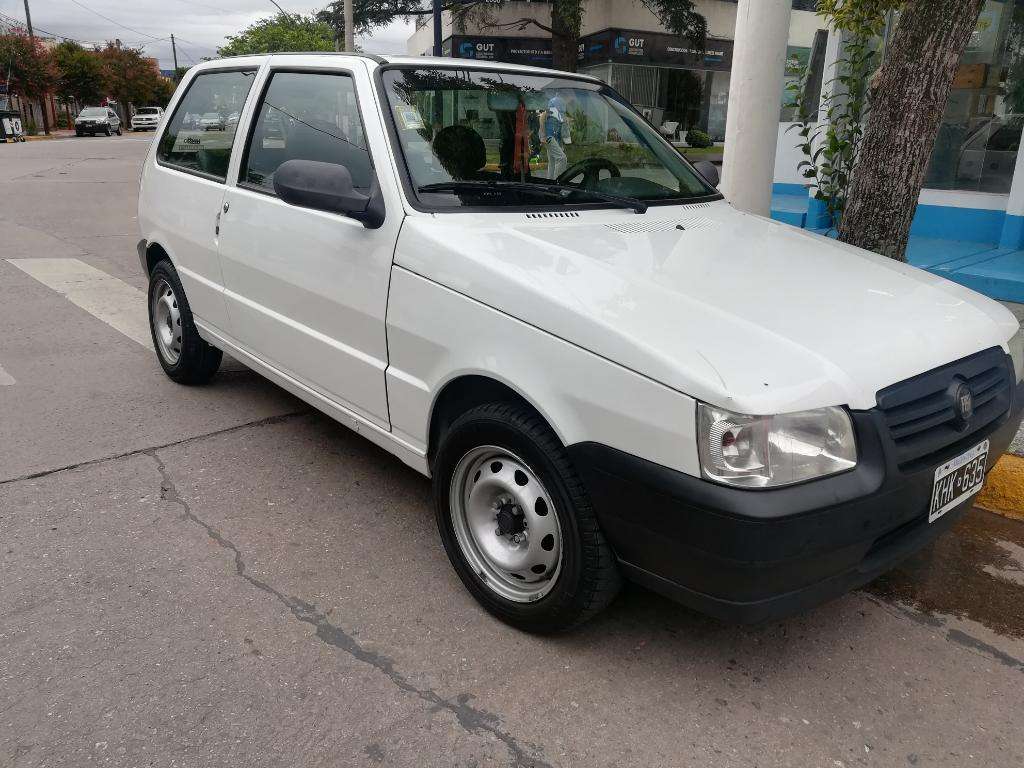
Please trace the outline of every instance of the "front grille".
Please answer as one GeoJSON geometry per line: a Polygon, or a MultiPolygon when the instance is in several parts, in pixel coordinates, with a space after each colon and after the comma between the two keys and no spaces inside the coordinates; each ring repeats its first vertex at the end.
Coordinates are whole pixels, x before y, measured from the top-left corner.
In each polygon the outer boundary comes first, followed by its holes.
{"type": "Polygon", "coordinates": [[[993,347],[886,388],[877,392],[877,402],[889,434],[898,466],[903,470],[935,461],[949,448],[968,443],[1005,414],[1010,407],[1012,395],[1012,379],[1006,356],[1001,348],[993,347]],[[953,393],[961,382],[970,389],[973,401],[973,413],[966,421],[959,416],[953,393]]]}

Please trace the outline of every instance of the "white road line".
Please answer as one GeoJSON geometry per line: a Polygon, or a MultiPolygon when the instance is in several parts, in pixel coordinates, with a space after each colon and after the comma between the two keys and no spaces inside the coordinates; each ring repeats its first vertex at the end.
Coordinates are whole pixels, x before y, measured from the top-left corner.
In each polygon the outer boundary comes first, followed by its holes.
{"type": "Polygon", "coordinates": [[[8,259],[7,261],[43,284],[61,294],[73,303],[148,349],[152,348],[145,294],[136,288],[78,259],[70,258],[41,258],[37,259],[8,259]]]}
{"type": "Polygon", "coordinates": [[[2,366],[0,366],[0,386],[7,386],[14,385],[16,382],[14,378],[4,370],[2,366]]]}

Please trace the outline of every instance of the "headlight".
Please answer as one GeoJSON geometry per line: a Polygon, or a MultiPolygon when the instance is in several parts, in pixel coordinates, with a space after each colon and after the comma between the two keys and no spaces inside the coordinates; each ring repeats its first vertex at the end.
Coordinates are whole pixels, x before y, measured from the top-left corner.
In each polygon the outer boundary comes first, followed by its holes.
{"type": "Polygon", "coordinates": [[[701,403],[698,407],[698,430],[699,452],[703,473],[707,478],[724,484],[748,488],[767,488],[787,485],[844,471],[855,467],[857,456],[853,427],[847,412],[841,407],[829,407],[800,412],[769,416],[748,416],[701,403]]]}
{"type": "Polygon", "coordinates": [[[1021,327],[1009,341],[1008,346],[1013,363],[1016,376],[1016,381],[1019,383],[1024,377],[1024,327],[1021,327]]]}

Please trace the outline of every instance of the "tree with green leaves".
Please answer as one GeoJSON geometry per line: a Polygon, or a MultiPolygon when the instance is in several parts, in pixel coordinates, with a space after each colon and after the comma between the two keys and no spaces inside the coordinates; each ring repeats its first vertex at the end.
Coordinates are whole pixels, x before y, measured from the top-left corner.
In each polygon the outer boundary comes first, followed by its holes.
{"type": "MultiPolygon", "coordinates": [[[[8,83],[10,92],[32,100],[42,99],[53,89],[57,76],[53,61],[39,41],[31,39],[18,31],[0,35],[0,81],[8,83]]],[[[48,127],[44,104],[44,126],[48,127]]]]}
{"type": "Polygon", "coordinates": [[[67,40],[54,47],[51,52],[57,75],[55,88],[58,99],[66,104],[76,100],[82,106],[99,103],[104,91],[104,74],[103,61],[97,52],[86,49],[76,42],[67,40]]]}
{"type": "Polygon", "coordinates": [[[909,233],[953,81],[962,56],[973,32],[985,0],[820,0],[819,10],[837,30],[872,24],[881,33],[888,12],[899,11],[883,61],[867,83],[867,99],[870,108],[852,172],[849,191],[839,222],[840,240],[904,262],[909,233]]]}
{"type": "Polygon", "coordinates": [[[151,105],[158,106],[166,108],[176,89],[176,82],[164,77],[159,77],[155,85],[153,97],[151,101],[151,105]]]}
{"type": "MultiPolygon", "coordinates": [[[[498,26],[523,29],[532,26],[547,32],[552,38],[553,68],[574,73],[577,69],[579,42],[585,10],[585,0],[551,0],[550,6],[551,12],[550,24],[545,24],[533,17],[525,17],[513,22],[497,25],[487,19],[491,9],[472,7],[460,13],[464,15],[478,13],[477,19],[481,26],[498,26]]],[[[694,0],[640,0],[641,4],[657,17],[660,23],[671,33],[688,39],[696,49],[702,50],[706,47],[707,25],[705,18],[697,11],[694,0]]]]}
{"type": "Polygon", "coordinates": [[[123,111],[123,118],[128,120],[128,104],[145,105],[152,103],[161,76],[154,61],[144,56],[141,50],[123,47],[116,43],[109,43],[100,54],[103,66],[105,89],[108,95],[113,96],[123,111]]]}
{"type": "MultiPolygon", "coordinates": [[[[422,0],[353,0],[353,24],[356,34],[366,34],[378,27],[386,25],[396,18],[424,9],[425,5],[422,0]]],[[[328,24],[333,32],[335,50],[341,50],[345,32],[343,0],[336,0],[327,4],[325,8],[315,14],[317,20],[328,24]]]]}
{"type": "Polygon", "coordinates": [[[228,43],[218,49],[218,55],[225,56],[293,51],[334,51],[334,37],[332,28],[329,24],[312,16],[304,16],[300,14],[283,13],[263,18],[258,20],[236,35],[227,37],[228,43]]]}

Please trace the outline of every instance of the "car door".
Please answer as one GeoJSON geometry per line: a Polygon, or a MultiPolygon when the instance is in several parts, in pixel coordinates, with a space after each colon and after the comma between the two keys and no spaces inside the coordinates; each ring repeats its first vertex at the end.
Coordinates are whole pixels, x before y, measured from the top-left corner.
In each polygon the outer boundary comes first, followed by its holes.
{"type": "Polygon", "coordinates": [[[401,221],[401,207],[391,200],[383,226],[373,230],[343,215],[293,206],[279,199],[274,190],[273,174],[284,161],[298,159],[346,165],[357,188],[367,192],[375,176],[374,158],[386,159],[383,131],[376,108],[359,108],[373,103],[372,84],[366,67],[356,59],[347,68],[337,65],[298,69],[272,64],[250,116],[246,149],[225,195],[219,252],[225,280],[225,297],[235,338],[241,347],[286,375],[378,426],[389,428],[384,372],[387,365],[385,315],[392,257],[401,221]],[[376,121],[368,127],[363,119],[376,121]]]}
{"type": "Polygon", "coordinates": [[[146,216],[145,231],[168,252],[174,263],[197,321],[222,331],[227,330],[229,323],[223,297],[223,280],[217,252],[218,226],[236,126],[222,131],[202,131],[187,118],[194,113],[207,111],[218,104],[229,104],[241,110],[253,83],[258,68],[253,66],[240,69],[202,71],[192,79],[161,134],[155,150],[155,162],[143,177],[139,208],[140,214],[146,216]]]}

